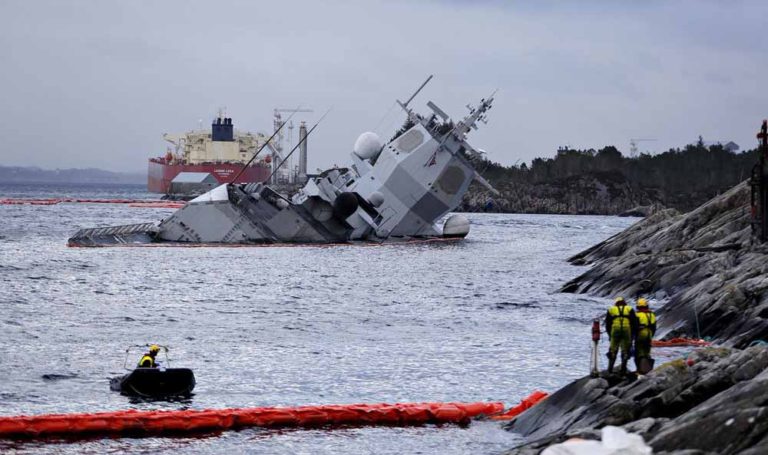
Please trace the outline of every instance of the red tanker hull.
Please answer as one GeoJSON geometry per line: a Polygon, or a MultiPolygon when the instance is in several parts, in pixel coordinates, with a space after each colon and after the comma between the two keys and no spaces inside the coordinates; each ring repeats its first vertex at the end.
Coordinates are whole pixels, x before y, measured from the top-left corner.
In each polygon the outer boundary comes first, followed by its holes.
{"type": "MultiPolygon", "coordinates": [[[[149,160],[148,167],[148,190],[151,192],[168,194],[171,182],[180,172],[203,172],[213,174],[219,183],[228,183],[245,166],[240,163],[217,163],[195,164],[168,164],[163,158],[154,158],[149,160]]],[[[247,167],[235,183],[264,182],[270,175],[269,166],[259,163],[254,165],[247,167]]]]}

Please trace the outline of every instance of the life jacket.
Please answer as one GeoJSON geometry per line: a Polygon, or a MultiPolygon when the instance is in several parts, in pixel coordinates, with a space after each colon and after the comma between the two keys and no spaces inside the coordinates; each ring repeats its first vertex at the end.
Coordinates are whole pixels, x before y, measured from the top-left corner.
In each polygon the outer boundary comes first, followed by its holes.
{"type": "Polygon", "coordinates": [[[638,328],[639,336],[644,337],[649,337],[653,334],[650,333],[651,324],[652,325],[656,323],[656,317],[654,313],[650,311],[645,312],[643,311],[637,311],[636,315],[638,322],[638,328]]]}
{"type": "Polygon", "coordinates": [[[613,318],[612,322],[611,331],[620,330],[630,330],[631,326],[630,320],[629,316],[632,309],[629,305],[618,306],[614,305],[615,306],[610,307],[608,311],[613,318]]]}
{"type": "Polygon", "coordinates": [[[138,367],[146,367],[153,368],[156,366],[154,358],[147,354],[144,354],[138,363],[138,367]],[[147,365],[143,365],[147,362],[150,363],[147,365]]]}

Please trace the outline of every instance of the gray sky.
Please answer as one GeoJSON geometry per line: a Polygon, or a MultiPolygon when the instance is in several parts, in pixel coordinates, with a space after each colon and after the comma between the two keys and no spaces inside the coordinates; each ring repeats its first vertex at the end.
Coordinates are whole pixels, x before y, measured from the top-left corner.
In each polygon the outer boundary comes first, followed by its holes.
{"type": "Polygon", "coordinates": [[[413,104],[426,113],[425,103],[432,99],[455,119],[466,114],[465,105],[500,89],[488,123],[470,137],[474,146],[485,149],[492,160],[507,164],[553,155],[559,145],[587,148],[613,144],[627,154],[631,137],[657,138],[641,144],[641,150],[660,151],[694,141],[700,133],[707,140],[734,140],[744,148],[753,148],[760,120],[768,116],[768,1],[589,2],[435,1],[66,1],[0,0],[0,164],[46,167],[92,167],[133,172],[145,170],[147,157],[164,154],[163,133],[195,129],[202,118],[205,125],[225,105],[237,128],[270,132],[272,108],[305,105],[318,111],[304,118],[311,123],[331,105],[334,109],[310,138],[309,169],[345,163],[357,135],[370,129],[389,137],[405,117],[393,107],[394,98],[406,98],[430,73],[436,76],[413,104]]]}

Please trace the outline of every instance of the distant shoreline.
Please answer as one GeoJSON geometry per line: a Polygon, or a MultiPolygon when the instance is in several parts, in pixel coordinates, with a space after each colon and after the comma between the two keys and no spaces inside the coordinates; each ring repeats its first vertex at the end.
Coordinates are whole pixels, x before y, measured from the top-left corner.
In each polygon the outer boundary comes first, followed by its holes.
{"type": "Polygon", "coordinates": [[[21,183],[25,184],[44,183],[65,183],[88,184],[146,184],[148,176],[144,173],[126,173],[109,171],[93,168],[77,168],[48,170],[35,167],[4,166],[0,166],[0,183],[21,183]]]}
{"type": "Polygon", "coordinates": [[[29,180],[22,181],[18,180],[12,181],[0,181],[0,186],[13,186],[36,185],[51,185],[74,186],[98,186],[100,187],[125,186],[146,187],[146,183],[130,182],[115,182],[93,181],[51,181],[29,180]]]}

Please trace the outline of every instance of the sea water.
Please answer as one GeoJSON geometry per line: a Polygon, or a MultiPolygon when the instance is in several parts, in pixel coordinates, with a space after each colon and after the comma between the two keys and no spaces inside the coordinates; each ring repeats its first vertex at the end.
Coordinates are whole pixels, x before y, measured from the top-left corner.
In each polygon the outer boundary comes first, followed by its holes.
{"type": "MultiPolygon", "coordinates": [[[[608,300],[556,292],[562,284],[585,270],[566,263],[568,257],[624,229],[637,219],[599,216],[468,214],[472,230],[464,242],[333,246],[219,248],[67,248],[66,239],[80,228],[157,221],[173,213],[173,209],[133,208],[126,205],[65,203],[51,206],[0,205],[0,415],[103,411],[125,409],[182,409],[419,401],[502,401],[512,406],[535,389],[550,391],[588,373],[592,319],[604,313],[608,300]],[[170,346],[170,366],[192,368],[198,381],[192,399],[174,402],[132,400],[109,390],[109,379],[134,366],[141,353],[133,349],[126,358],[127,345],[154,343],[170,346]]],[[[168,452],[173,453],[377,453],[498,453],[515,445],[519,439],[496,422],[480,421],[465,427],[450,425],[401,428],[337,428],[277,430],[247,429],[200,437],[99,439],[80,442],[0,442],[0,450],[40,453],[168,452]]],[[[0,185],[0,197],[157,198],[138,185],[10,185],[0,185]]]]}

